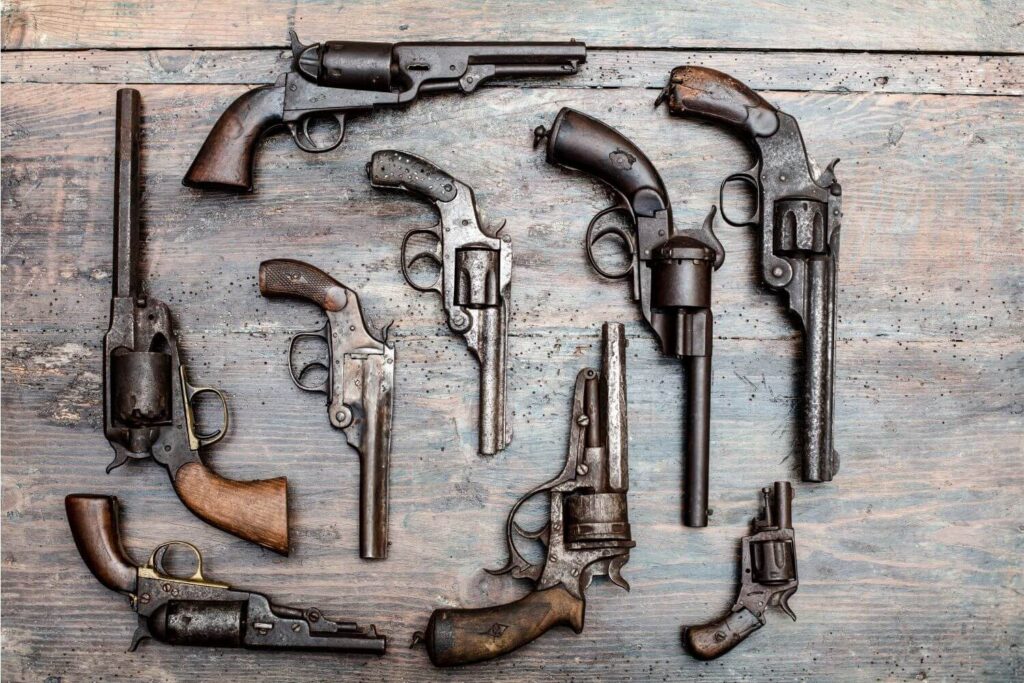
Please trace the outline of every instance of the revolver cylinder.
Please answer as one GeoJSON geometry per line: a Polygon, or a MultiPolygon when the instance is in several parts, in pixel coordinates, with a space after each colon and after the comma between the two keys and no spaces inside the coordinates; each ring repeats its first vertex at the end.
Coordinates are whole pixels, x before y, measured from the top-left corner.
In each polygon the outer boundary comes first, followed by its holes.
{"type": "Polygon", "coordinates": [[[566,544],[568,548],[579,549],[595,542],[602,543],[631,540],[630,526],[628,522],[627,499],[625,493],[595,493],[572,495],[566,499],[564,512],[566,520],[566,544]]]}
{"type": "Polygon", "coordinates": [[[715,258],[715,253],[701,242],[685,236],[676,236],[654,251],[654,258],[648,263],[651,270],[651,308],[661,312],[671,312],[665,309],[696,308],[710,308],[711,281],[715,258]]]}
{"type": "Polygon", "coordinates": [[[247,601],[229,601],[219,602],[187,601],[170,601],[158,607],[146,620],[150,633],[156,640],[174,645],[222,647],[239,647],[243,646],[247,605],[247,601]]]}
{"type": "Polygon", "coordinates": [[[328,41],[307,46],[298,46],[295,61],[296,68],[303,76],[322,86],[389,93],[392,87],[393,63],[393,43],[350,41],[328,41]]]}
{"type": "Polygon", "coordinates": [[[454,296],[456,305],[471,308],[498,307],[501,295],[498,274],[500,271],[500,251],[485,247],[467,247],[456,250],[456,275],[454,296]]]}
{"type": "Polygon", "coordinates": [[[115,423],[132,427],[142,427],[169,423],[171,419],[171,407],[169,399],[172,393],[172,365],[170,355],[165,353],[124,351],[120,353],[115,352],[110,358],[110,372],[113,388],[111,394],[115,423]]]}

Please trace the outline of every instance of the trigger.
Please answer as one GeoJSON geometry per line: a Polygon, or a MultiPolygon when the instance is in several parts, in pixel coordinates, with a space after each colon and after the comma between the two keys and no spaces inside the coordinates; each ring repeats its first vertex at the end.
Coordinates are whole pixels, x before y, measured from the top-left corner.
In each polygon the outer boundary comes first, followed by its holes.
{"type": "Polygon", "coordinates": [[[106,468],[106,473],[108,474],[115,469],[123,465],[127,462],[129,457],[127,451],[119,449],[115,449],[115,457],[106,468]]]}
{"type": "Polygon", "coordinates": [[[788,604],[789,598],[796,592],[796,588],[788,590],[781,594],[778,601],[778,605],[783,612],[789,616],[794,621],[798,620],[795,614],[788,604]]]}
{"type": "Polygon", "coordinates": [[[139,620],[139,624],[133,635],[131,644],[127,652],[130,653],[135,651],[141,642],[152,638],[145,620],[140,615],[139,620]]]}

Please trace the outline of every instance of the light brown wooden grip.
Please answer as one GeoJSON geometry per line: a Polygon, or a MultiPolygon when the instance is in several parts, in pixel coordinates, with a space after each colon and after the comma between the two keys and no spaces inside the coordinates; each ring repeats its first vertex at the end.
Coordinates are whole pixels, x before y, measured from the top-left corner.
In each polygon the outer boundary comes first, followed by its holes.
{"type": "Polygon", "coordinates": [[[259,268],[259,284],[261,295],[269,297],[294,297],[311,301],[327,311],[339,311],[347,304],[347,290],[343,285],[321,270],[307,263],[291,259],[275,259],[262,262],[259,268]]]}
{"type": "Polygon", "coordinates": [[[289,552],[287,492],[287,479],[282,477],[264,480],[238,481],[224,478],[198,462],[188,462],[178,469],[173,484],[178,495],[189,510],[208,523],[234,535],[285,555],[289,552]]]}
{"type": "Polygon", "coordinates": [[[683,646],[696,658],[702,660],[714,659],[728,652],[744,640],[752,633],[764,625],[765,621],[743,607],[738,611],[733,611],[723,618],[699,626],[687,627],[683,634],[683,646]]]}
{"type": "Polygon", "coordinates": [[[725,73],[705,67],[691,66],[680,66],[672,71],[669,83],[669,109],[674,114],[691,113],[739,127],[751,136],[768,136],[774,134],[779,125],[775,107],[769,103],[739,80],[725,73]]]}
{"type": "Polygon", "coordinates": [[[439,609],[432,614],[424,639],[432,664],[441,667],[454,666],[487,660],[512,652],[535,639],[553,627],[560,625],[569,626],[577,633],[582,632],[584,620],[584,602],[574,597],[560,585],[543,591],[532,593],[517,601],[503,605],[477,609],[439,609]]]}
{"type": "Polygon", "coordinates": [[[123,548],[118,525],[118,503],[116,497],[90,494],[71,494],[65,498],[66,514],[75,543],[84,562],[100,583],[114,591],[129,593],[136,591],[137,575],[137,566],[132,562],[123,548]]]}
{"type": "Polygon", "coordinates": [[[213,127],[182,181],[185,186],[201,189],[220,189],[253,191],[253,169],[256,150],[260,139],[266,131],[282,124],[284,111],[284,86],[267,85],[253,89],[240,96],[225,110],[213,127]]]}

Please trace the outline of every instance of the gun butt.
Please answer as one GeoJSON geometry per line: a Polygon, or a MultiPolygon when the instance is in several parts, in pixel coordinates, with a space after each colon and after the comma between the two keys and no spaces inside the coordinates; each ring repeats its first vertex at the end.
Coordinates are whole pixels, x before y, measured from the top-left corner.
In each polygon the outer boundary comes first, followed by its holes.
{"type": "Polygon", "coordinates": [[[252,192],[254,188],[253,173],[257,145],[264,133],[283,123],[284,109],[284,85],[267,85],[248,91],[235,100],[222,114],[210,132],[182,181],[185,186],[200,189],[221,189],[252,192]]]}
{"type": "Polygon", "coordinates": [[[367,166],[367,174],[372,186],[377,188],[402,189],[422,196],[434,202],[448,202],[455,198],[457,191],[456,181],[452,176],[425,159],[413,154],[396,150],[380,150],[373,154],[367,166]]]}
{"type": "Polygon", "coordinates": [[[287,479],[282,477],[263,480],[239,481],[223,478],[199,462],[188,462],[177,470],[173,484],[179,497],[189,510],[208,523],[241,538],[285,555],[289,553],[289,541],[287,503],[287,479]]]}
{"type": "Polygon", "coordinates": [[[724,73],[710,68],[694,66],[679,66],[672,71],[667,89],[669,101],[669,109],[672,114],[681,115],[689,113],[740,128],[752,137],[772,135],[779,128],[777,109],[736,78],[724,73]]]}
{"type": "Polygon", "coordinates": [[[833,414],[835,335],[836,314],[834,293],[835,273],[834,261],[829,258],[813,258],[807,260],[809,287],[805,320],[804,425],[804,449],[802,465],[802,479],[808,482],[830,482],[838,469],[838,456],[833,450],[833,414]]]}
{"type": "Polygon", "coordinates": [[[702,625],[685,628],[682,637],[684,647],[696,658],[702,660],[713,660],[725,654],[742,642],[752,633],[764,625],[764,620],[746,609],[742,608],[720,619],[702,625]]]}
{"type": "Polygon", "coordinates": [[[511,652],[529,643],[555,626],[568,626],[578,633],[584,628],[584,601],[573,596],[560,585],[545,590],[533,592],[517,601],[503,605],[476,609],[439,609],[432,614],[423,638],[431,661],[435,666],[444,667],[463,665],[491,659],[511,652]]]}
{"type": "Polygon", "coordinates": [[[130,594],[136,590],[137,576],[137,567],[129,558],[123,547],[118,524],[118,502],[116,497],[90,494],[71,494],[65,498],[65,508],[74,541],[83,560],[94,576],[105,586],[112,590],[130,594]]]}
{"type": "Polygon", "coordinates": [[[347,288],[322,270],[304,262],[291,259],[273,259],[261,263],[259,269],[259,287],[262,295],[268,297],[290,297],[308,300],[327,311],[340,311],[348,304],[348,292],[347,288]]]}

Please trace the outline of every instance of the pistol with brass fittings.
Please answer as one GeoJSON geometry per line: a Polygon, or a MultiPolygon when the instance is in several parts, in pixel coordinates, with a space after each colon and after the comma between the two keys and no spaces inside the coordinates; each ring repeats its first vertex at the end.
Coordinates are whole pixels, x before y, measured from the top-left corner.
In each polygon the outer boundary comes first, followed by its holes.
{"type": "Polygon", "coordinates": [[[568,626],[579,634],[584,628],[585,592],[595,576],[607,576],[613,584],[630,589],[620,572],[635,544],[631,536],[627,505],[628,481],[628,437],[625,368],[625,336],[622,324],[607,323],[603,326],[601,371],[585,368],[578,373],[573,399],[568,454],[562,474],[526,493],[511,509],[506,522],[506,537],[509,559],[503,569],[487,571],[533,582],[535,590],[519,600],[508,604],[476,609],[443,608],[433,612],[425,632],[415,634],[413,644],[424,642],[433,665],[443,667],[467,664],[501,656],[524,646],[555,626],[568,626]],[[526,531],[515,520],[524,503],[543,492],[549,495],[548,521],[540,530],[526,531]],[[541,542],[548,550],[542,563],[533,563],[520,552],[515,540],[517,536],[541,542]]]}
{"type": "Polygon", "coordinates": [[[413,229],[406,234],[401,248],[401,268],[407,283],[418,291],[432,291],[440,295],[449,328],[463,337],[480,365],[479,454],[489,456],[503,450],[511,442],[512,432],[507,413],[506,370],[512,270],[512,246],[510,236],[500,234],[505,222],[484,231],[478,214],[473,189],[423,158],[406,152],[386,150],[375,152],[366,169],[373,187],[388,189],[401,189],[432,202],[440,213],[440,223],[433,229],[413,229]],[[426,260],[438,268],[438,275],[432,283],[418,282],[411,269],[419,260],[426,260]],[[410,254],[410,240],[421,237],[433,241],[432,246],[410,254]]]}
{"type": "Polygon", "coordinates": [[[770,488],[762,488],[762,509],[760,518],[752,520],[754,533],[742,539],[742,565],[740,593],[730,612],[724,617],[702,625],[684,628],[683,645],[695,657],[702,660],[714,659],[729,651],[765,624],[764,615],[769,606],[777,606],[795,621],[797,617],[787,603],[799,586],[798,580],[794,530],[792,524],[792,509],[793,490],[790,482],[778,481],[770,488]]]}
{"type": "Polygon", "coordinates": [[[808,156],[796,118],[776,108],[734,77],[705,67],[681,66],[673,70],[668,84],[655,104],[667,100],[671,115],[692,116],[717,122],[750,144],[757,159],[749,170],[728,176],[719,187],[722,218],[731,225],[753,227],[761,232],[761,276],[769,288],[784,293],[790,310],[795,315],[804,333],[803,413],[801,435],[803,443],[802,479],[809,482],[830,482],[839,469],[839,457],[833,446],[833,423],[837,278],[843,191],[834,173],[836,158],[821,172],[808,156]],[[755,207],[751,216],[741,219],[725,210],[725,192],[730,183],[748,186],[754,191],[755,207]]]}
{"type": "Polygon", "coordinates": [[[633,299],[639,302],[643,316],[654,332],[665,355],[685,361],[687,396],[683,493],[683,523],[689,527],[707,527],[708,512],[711,372],[713,333],[713,315],[711,309],[712,273],[723,264],[726,252],[713,232],[714,206],[699,229],[676,229],[669,197],[661,176],[645,154],[620,132],[591,116],[563,107],[548,130],[542,125],[535,130],[535,146],[546,139],[546,159],[549,163],[592,176],[612,189],[618,202],[596,214],[588,225],[585,242],[587,257],[595,272],[608,279],[631,279],[633,299]],[[627,265],[619,269],[601,263],[593,248],[610,235],[621,240],[627,253],[627,265]],[[614,213],[625,217],[626,227],[603,220],[614,213]]]}
{"type": "Polygon", "coordinates": [[[332,426],[343,431],[348,442],[358,453],[360,464],[360,557],[367,559],[386,559],[388,547],[388,495],[393,405],[395,350],[387,338],[390,325],[383,329],[379,338],[370,332],[357,293],[309,263],[291,259],[275,259],[262,262],[259,268],[259,289],[264,297],[287,297],[306,300],[318,305],[328,317],[322,329],[297,334],[292,338],[289,353],[289,371],[296,386],[302,391],[326,394],[329,420],[332,426]],[[297,373],[295,369],[296,342],[307,338],[321,340],[326,347],[326,359],[305,364],[297,373]],[[314,383],[307,379],[313,371],[321,371],[325,376],[322,382],[314,383]]]}
{"type": "Polygon", "coordinates": [[[158,546],[144,565],[138,566],[125,551],[119,529],[117,497],[88,494],[74,494],[66,497],[65,507],[74,541],[84,562],[100,583],[112,590],[126,595],[139,619],[129,651],[134,651],[143,640],[152,639],[172,645],[364,653],[382,655],[386,647],[386,637],[377,634],[375,626],[361,627],[353,622],[327,620],[317,608],[293,608],[272,603],[264,594],[236,589],[203,576],[203,557],[197,547],[182,541],[174,541],[158,546]],[[165,555],[174,548],[184,548],[195,555],[195,571],[187,576],[177,576],[164,568],[165,555]]]}
{"type": "Polygon", "coordinates": [[[183,180],[186,187],[252,191],[255,152],[262,135],[275,129],[287,129],[299,149],[317,154],[335,149],[343,140],[346,118],[354,114],[406,105],[422,95],[475,92],[479,86],[496,79],[572,76],[586,60],[586,45],[576,42],[430,42],[384,43],[353,41],[332,41],[303,45],[291,30],[292,66],[272,84],[259,87],[242,94],[220,115],[183,180]],[[311,134],[311,124],[318,120],[335,121],[334,137],[319,145],[311,134]]]}
{"type": "Polygon", "coordinates": [[[167,468],[179,498],[199,518],[227,532],[285,555],[288,551],[287,481],[284,477],[253,481],[236,481],[223,478],[204,465],[201,450],[222,440],[228,428],[228,407],[224,395],[216,388],[192,386],[182,363],[168,305],[142,293],[137,268],[140,237],[140,94],[134,89],[122,89],[117,92],[115,166],[114,267],[110,325],[104,339],[104,429],[115,455],[108,472],[132,460],[151,458],[167,468]],[[203,394],[215,395],[222,404],[222,424],[217,431],[204,432],[199,429],[193,407],[194,399],[203,394]]]}

